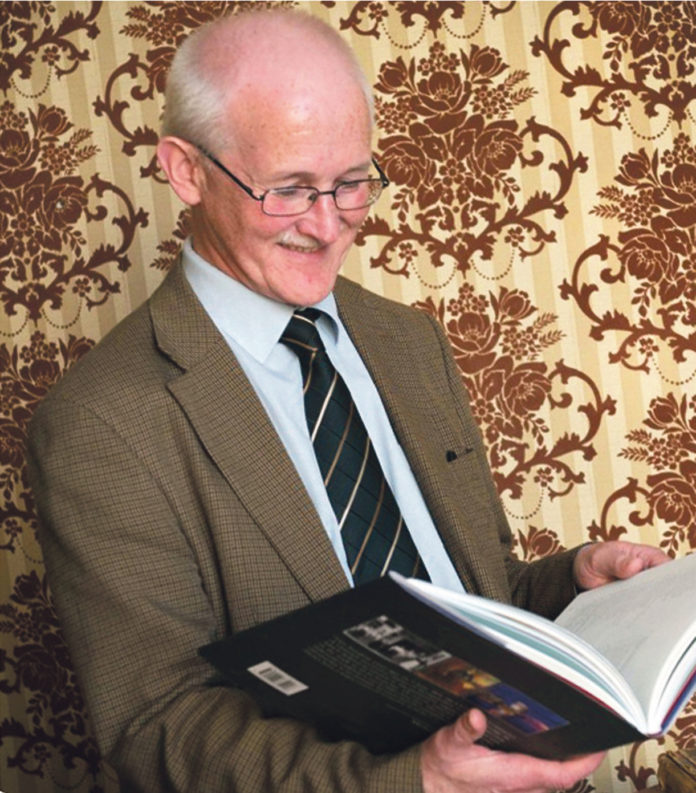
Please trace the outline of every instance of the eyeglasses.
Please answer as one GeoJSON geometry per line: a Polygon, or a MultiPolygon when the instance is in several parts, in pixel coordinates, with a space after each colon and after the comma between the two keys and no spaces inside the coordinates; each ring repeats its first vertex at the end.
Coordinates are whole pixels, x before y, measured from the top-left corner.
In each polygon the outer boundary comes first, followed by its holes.
{"type": "Polygon", "coordinates": [[[321,195],[331,195],[337,208],[345,211],[361,209],[374,204],[379,198],[384,188],[389,185],[389,181],[373,157],[372,162],[380,177],[341,182],[334,190],[321,191],[314,187],[306,186],[290,186],[270,189],[257,197],[249,186],[245,184],[230,171],[214,156],[203,147],[194,144],[206,157],[250,196],[255,200],[261,202],[262,211],[269,216],[293,216],[303,214],[313,206],[321,195]]]}

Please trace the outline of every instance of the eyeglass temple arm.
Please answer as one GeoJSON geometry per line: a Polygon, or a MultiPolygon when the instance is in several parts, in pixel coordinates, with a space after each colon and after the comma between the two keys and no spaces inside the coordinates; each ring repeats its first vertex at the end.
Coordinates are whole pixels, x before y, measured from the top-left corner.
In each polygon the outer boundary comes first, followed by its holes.
{"type": "Polygon", "coordinates": [[[382,170],[377,161],[373,156],[372,159],[372,163],[377,171],[383,187],[385,188],[389,186],[390,182],[386,175],[382,170]]]}
{"type": "Polygon", "coordinates": [[[221,170],[230,178],[252,198],[257,201],[263,201],[263,196],[256,196],[253,192],[250,187],[242,182],[230,171],[213,155],[202,146],[197,144],[193,144],[202,154],[221,170]]]}

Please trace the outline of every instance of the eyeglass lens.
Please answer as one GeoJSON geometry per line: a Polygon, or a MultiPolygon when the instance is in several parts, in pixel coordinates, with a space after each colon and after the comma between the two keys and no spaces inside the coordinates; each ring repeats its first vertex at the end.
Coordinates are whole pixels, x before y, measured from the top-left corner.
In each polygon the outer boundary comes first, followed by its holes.
{"type": "MultiPolygon", "coordinates": [[[[290,187],[271,189],[264,195],[263,204],[263,211],[270,215],[289,215],[300,214],[309,210],[319,197],[320,193],[317,189],[309,187],[290,187]]],[[[381,180],[375,179],[367,179],[344,183],[338,186],[332,194],[337,208],[343,210],[350,210],[362,208],[369,206],[377,200],[381,194],[383,187],[381,180]]]]}

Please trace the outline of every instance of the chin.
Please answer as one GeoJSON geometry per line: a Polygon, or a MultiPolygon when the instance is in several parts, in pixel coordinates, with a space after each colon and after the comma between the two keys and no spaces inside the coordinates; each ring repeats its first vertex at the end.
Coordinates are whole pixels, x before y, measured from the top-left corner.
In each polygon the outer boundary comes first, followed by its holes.
{"type": "Polygon", "coordinates": [[[302,307],[314,305],[322,300],[332,291],[335,281],[328,288],[320,289],[294,290],[286,294],[286,298],[281,301],[290,305],[302,307]]]}
{"type": "Polygon", "coordinates": [[[330,276],[319,278],[303,279],[297,276],[293,279],[292,283],[286,283],[278,290],[276,298],[289,305],[304,306],[311,306],[323,300],[334,288],[338,274],[337,272],[330,276]]]}

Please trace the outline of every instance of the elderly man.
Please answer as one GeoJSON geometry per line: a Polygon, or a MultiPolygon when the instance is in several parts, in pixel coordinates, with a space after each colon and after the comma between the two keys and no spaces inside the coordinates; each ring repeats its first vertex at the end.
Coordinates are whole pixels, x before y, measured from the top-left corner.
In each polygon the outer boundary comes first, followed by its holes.
{"type": "Polygon", "coordinates": [[[375,296],[338,276],[344,257],[386,180],[371,156],[371,93],[352,54],[336,33],[310,16],[276,9],[227,18],[192,34],[175,58],[167,89],[164,131],[157,154],[174,192],[191,207],[192,231],[178,264],[153,296],[84,358],[44,401],[31,428],[30,461],[50,581],[101,748],[120,775],[123,793],[322,791],[537,791],[567,787],[595,769],[601,754],[557,762],[492,751],[476,743],[487,727],[482,712],[473,711],[401,755],[373,756],[355,742],[328,743],[300,721],[264,718],[247,693],[215,684],[212,671],[196,654],[200,646],[394,569],[517,604],[553,617],[573,597],[576,587],[593,587],[664,561],[659,551],[643,546],[607,542],[524,565],[509,553],[510,536],[445,338],[431,317],[375,296]],[[334,449],[328,469],[320,440],[338,392],[337,416],[348,416],[361,474],[351,479],[334,449]],[[332,394],[319,394],[325,374],[332,394]]]}

